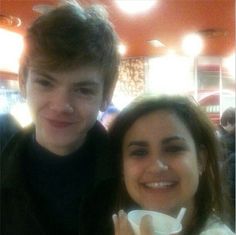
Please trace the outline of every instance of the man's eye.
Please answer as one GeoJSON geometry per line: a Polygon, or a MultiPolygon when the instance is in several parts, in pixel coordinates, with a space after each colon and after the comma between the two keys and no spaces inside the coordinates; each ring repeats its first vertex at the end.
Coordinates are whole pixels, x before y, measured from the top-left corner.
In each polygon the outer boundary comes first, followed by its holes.
{"type": "Polygon", "coordinates": [[[38,82],[37,83],[42,86],[44,87],[48,87],[52,86],[51,82],[45,79],[40,79],[36,81],[38,82]]]}
{"type": "Polygon", "coordinates": [[[79,94],[86,95],[92,95],[96,92],[92,89],[90,88],[86,88],[80,87],[82,88],[75,88],[75,92],[79,94]]]}

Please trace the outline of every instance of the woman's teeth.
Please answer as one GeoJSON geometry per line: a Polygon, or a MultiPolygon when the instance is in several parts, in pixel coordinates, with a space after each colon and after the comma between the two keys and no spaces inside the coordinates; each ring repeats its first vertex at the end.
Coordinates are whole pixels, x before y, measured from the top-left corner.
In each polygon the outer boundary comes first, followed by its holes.
{"type": "Polygon", "coordinates": [[[149,183],[145,184],[146,187],[156,189],[160,188],[164,188],[172,186],[174,183],[172,182],[151,182],[153,183],[149,183]]]}

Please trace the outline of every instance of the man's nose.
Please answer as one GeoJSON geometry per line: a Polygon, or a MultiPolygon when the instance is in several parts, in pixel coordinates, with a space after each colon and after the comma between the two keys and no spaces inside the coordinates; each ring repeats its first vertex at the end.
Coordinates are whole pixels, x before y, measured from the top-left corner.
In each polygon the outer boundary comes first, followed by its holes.
{"type": "Polygon", "coordinates": [[[56,92],[53,95],[52,99],[50,103],[50,109],[55,112],[72,113],[74,112],[73,101],[73,100],[69,92],[65,90],[60,90],[56,92]]]}

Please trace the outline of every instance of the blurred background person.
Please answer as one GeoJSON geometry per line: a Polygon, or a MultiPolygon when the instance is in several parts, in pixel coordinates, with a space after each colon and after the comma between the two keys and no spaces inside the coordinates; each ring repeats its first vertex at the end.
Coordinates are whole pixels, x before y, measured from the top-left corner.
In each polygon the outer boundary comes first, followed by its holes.
{"type": "MultiPolygon", "coordinates": [[[[221,143],[222,149],[222,156],[219,162],[221,167],[222,173],[227,180],[228,180],[230,192],[230,202],[232,206],[235,215],[235,113],[236,109],[232,107],[229,107],[223,112],[220,120],[220,124],[218,128],[217,133],[221,143]]],[[[235,226],[235,220],[233,220],[231,225],[235,226]]]]}
{"type": "Polygon", "coordinates": [[[235,108],[231,107],[229,107],[223,112],[220,120],[220,124],[218,129],[218,133],[219,137],[221,140],[225,145],[227,154],[234,153],[235,153],[235,110],[236,112],[235,108]]]}
{"type": "Polygon", "coordinates": [[[110,127],[119,113],[119,110],[112,104],[110,104],[107,109],[106,109],[104,113],[102,113],[100,120],[101,122],[108,131],[110,127]]]}

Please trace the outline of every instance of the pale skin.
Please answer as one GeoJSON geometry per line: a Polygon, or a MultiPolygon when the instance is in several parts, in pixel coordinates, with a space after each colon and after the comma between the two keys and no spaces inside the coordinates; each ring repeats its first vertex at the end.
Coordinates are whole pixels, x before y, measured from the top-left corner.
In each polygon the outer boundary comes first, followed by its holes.
{"type": "Polygon", "coordinates": [[[92,67],[78,67],[77,69],[57,72],[30,68],[27,78],[21,78],[20,83],[21,93],[25,96],[31,112],[35,126],[36,140],[39,144],[51,152],[56,154],[59,156],[65,156],[77,150],[85,141],[87,133],[92,127],[96,121],[98,110],[105,110],[105,101],[103,91],[103,77],[99,69],[92,67]]]}
{"type": "MultiPolygon", "coordinates": [[[[199,183],[199,178],[203,169],[202,159],[204,159],[204,151],[197,152],[197,148],[190,132],[181,120],[173,113],[161,110],[152,112],[137,119],[131,127],[127,131],[124,137],[122,146],[123,172],[124,182],[127,190],[131,198],[143,209],[158,211],[176,217],[182,206],[188,209],[183,222],[184,227],[191,223],[192,217],[192,212],[194,208],[194,199],[199,183]]],[[[125,226],[125,230],[120,224],[128,223],[128,221],[124,222],[125,218],[118,215],[118,222],[115,220],[115,228],[116,234],[128,235],[132,234],[130,230],[130,226],[125,226]]],[[[151,230],[147,231],[142,229],[141,235],[149,235],[151,230]]]]}

